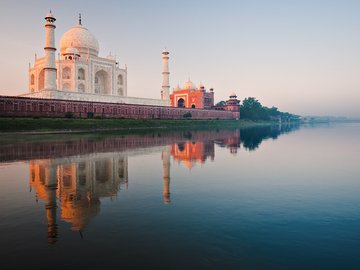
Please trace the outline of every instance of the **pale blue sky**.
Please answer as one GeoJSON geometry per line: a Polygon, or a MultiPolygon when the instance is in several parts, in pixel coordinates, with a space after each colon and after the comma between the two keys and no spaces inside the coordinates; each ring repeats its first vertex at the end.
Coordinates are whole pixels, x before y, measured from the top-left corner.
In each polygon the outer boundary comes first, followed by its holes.
{"type": "Polygon", "coordinates": [[[171,87],[184,83],[189,76],[197,85],[200,81],[208,88],[214,87],[216,101],[225,99],[234,90],[240,99],[250,96],[256,97],[266,106],[277,106],[280,110],[305,115],[331,115],[360,116],[360,15],[360,1],[342,0],[283,1],[279,0],[231,0],[213,1],[209,0],[155,1],[49,1],[7,1],[1,0],[0,23],[1,43],[0,94],[13,95],[27,92],[27,78],[28,62],[34,63],[34,53],[42,56],[44,44],[44,16],[51,8],[56,18],[56,43],[58,47],[62,33],[77,22],[78,13],[82,12],[83,24],[98,38],[100,45],[100,55],[105,56],[110,52],[116,55],[121,65],[128,65],[128,95],[159,98],[161,82],[161,51],[166,46],[170,52],[171,87]]]}

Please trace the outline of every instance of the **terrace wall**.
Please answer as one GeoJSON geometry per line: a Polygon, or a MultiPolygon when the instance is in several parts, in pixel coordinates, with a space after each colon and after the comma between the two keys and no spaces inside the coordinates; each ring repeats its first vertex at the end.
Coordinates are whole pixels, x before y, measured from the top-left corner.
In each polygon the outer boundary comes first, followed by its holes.
{"type": "Polygon", "coordinates": [[[140,105],[132,104],[96,102],[67,100],[49,99],[9,96],[0,96],[0,116],[17,117],[65,117],[71,115],[78,118],[100,117],[109,118],[153,119],[183,119],[184,114],[191,113],[191,119],[237,119],[241,116],[238,112],[198,109],[180,108],[161,106],[140,105]]]}

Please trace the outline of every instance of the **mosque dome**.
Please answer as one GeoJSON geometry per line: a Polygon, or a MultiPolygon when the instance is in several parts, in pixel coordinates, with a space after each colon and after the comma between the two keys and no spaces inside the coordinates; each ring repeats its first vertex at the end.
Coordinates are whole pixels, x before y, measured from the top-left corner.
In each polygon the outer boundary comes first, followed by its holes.
{"type": "Polygon", "coordinates": [[[76,48],[80,54],[89,54],[94,56],[98,56],[99,50],[99,44],[97,40],[94,35],[89,32],[87,28],[83,27],[80,23],[71,28],[66,32],[62,36],[60,42],[60,50],[61,54],[64,54],[68,48],[76,48]]]}
{"type": "Polygon", "coordinates": [[[189,79],[187,82],[186,81],[183,87],[183,89],[191,90],[195,90],[196,87],[194,83],[189,79]]]}

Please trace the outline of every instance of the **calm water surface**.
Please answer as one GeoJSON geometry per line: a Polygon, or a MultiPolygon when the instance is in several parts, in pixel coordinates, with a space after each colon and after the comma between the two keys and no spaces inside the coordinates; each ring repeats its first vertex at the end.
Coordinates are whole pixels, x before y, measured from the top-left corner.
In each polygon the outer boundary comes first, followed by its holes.
{"type": "Polygon", "coordinates": [[[12,138],[2,136],[0,144],[0,243],[1,269],[15,269],[35,267],[39,269],[105,269],[111,267],[127,269],[360,269],[360,124],[337,124],[319,126],[258,128],[254,129],[149,133],[138,135],[72,135],[32,136],[12,138]]]}

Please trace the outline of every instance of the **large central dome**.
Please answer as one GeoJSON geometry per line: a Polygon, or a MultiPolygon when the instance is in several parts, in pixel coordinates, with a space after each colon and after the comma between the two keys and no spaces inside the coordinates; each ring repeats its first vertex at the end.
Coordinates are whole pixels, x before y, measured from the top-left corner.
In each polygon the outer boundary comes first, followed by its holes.
{"type": "Polygon", "coordinates": [[[60,50],[61,54],[65,53],[67,48],[75,48],[79,51],[80,55],[84,55],[89,54],[94,56],[98,56],[99,50],[99,44],[97,40],[94,35],[89,32],[87,28],[84,27],[80,24],[74,26],[64,33],[60,41],[60,50]]]}

